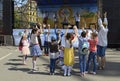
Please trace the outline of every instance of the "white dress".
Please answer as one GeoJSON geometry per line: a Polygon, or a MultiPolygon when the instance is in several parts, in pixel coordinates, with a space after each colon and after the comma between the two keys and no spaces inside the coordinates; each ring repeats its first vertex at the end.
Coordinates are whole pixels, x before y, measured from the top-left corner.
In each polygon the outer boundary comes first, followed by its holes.
{"type": "Polygon", "coordinates": [[[26,40],[22,40],[23,45],[22,50],[22,54],[25,55],[29,55],[30,53],[29,47],[29,43],[27,39],[26,40]]]}

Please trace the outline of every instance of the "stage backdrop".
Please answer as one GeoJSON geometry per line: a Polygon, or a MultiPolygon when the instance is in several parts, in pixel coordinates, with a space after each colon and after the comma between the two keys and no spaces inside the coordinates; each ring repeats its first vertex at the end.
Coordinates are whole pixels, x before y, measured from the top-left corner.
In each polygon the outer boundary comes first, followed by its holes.
{"type": "Polygon", "coordinates": [[[96,14],[97,10],[97,3],[87,3],[85,4],[81,4],[77,5],[79,4],[75,5],[76,4],[68,5],[44,5],[38,6],[38,11],[37,9],[39,20],[39,22],[44,23],[49,23],[53,26],[51,27],[54,27],[54,21],[58,20],[57,21],[58,27],[61,28],[62,28],[62,24],[61,24],[66,16],[67,18],[69,23],[71,24],[75,24],[75,18],[74,18],[76,15],[76,13],[79,13],[81,18],[80,21],[80,27],[79,25],[80,29],[82,27],[89,27],[89,24],[93,23],[92,24],[97,22],[97,18],[96,14]]]}
{"type": "Polygon", "coordinates": [[[90,23],[96,23],[96,20],[97,18],[95,14],[97,10],[97,0],[14,0],[14,28],[16,29],[31,28],[34,24],[39,23],[48,23],[52,25],[52,29],[54,26],[54,21],[57,20],[58,28],[62,28],[62,24],[61,24],[65,18],[65,16],[68,20],[70,24],[75,24],[75,20],[74,17],[78,12],[81,16],[80,27],[88,27],[90,23]]]}

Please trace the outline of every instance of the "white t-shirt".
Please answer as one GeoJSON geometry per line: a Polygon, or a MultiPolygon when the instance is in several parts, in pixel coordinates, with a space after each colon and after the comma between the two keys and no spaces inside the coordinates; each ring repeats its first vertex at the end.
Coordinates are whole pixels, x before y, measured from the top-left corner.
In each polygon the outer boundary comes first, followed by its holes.
{"type": "Polygon", "coordinates": [[[80,21],[80,16],[75,16],[75,21],[81,22],[80,21]]]}
{"type": "Polygon", "coordinates": [[[36,34],[32,34],[31,37],[31,43],[34,44],[38,44],[38,39],[36,34]]]}
{"type": "MultiPolygon", "coordinates": [[[[98,19],[98,24],[100,28],[99,32],[98,33],[98,45],[103,46],[107,46],[108,42],[107,40],[108,28],[103,26],[101,18],[98,19]]],[[[108,21],[107,23],[107,18],[104,18],[104,23],[106,23],[107,25],[108,21]]]]}
{"type": "Polygon", "coordinates": [[[61,42],[61,46],[68,48],[71,48],[72,45],[73,48],[73,41],[72,44],[69,43],[69,41],[65,39],[65,36],[63,36],[61,42]]]}
{"type": "Polygon", "coordinates": [[[45,37],[45,41],[50,42],[51,42],[51,38],[50,35],[46,34],[45,37]]]}

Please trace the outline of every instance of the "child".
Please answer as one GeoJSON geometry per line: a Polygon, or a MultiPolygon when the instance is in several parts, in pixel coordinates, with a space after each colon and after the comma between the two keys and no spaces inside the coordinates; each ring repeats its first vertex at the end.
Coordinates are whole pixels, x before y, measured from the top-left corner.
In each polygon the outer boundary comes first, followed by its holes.
{"type": "Polygon", "coordinates": [[[86,57],[88,53],[89,44],[87,39],[86,36],[86,32],[84,31],[80,34],[82,35],[78,37],[79,42],[78,51],[79,58],[80,68],[80,75],[83,76],[85,75],[86,65],[86,57]]]}
{"type": "Polygon", "coordinates": [[[80,37],[80,34],[79,36],[78,30],[76,26],[74,26],[74,30],[76,35],[78,39],[79,44],[78,45],[78,53],[79,57],[80,71],[80,75],[83,76],[85,75],[86,65],[86,57],[88,53],[89,55],[89,43],[87,37],[87,32],[84,31],[84,27],[82,32],[80,37]]]}
{"type": "Polygon", "coordinates": [[[87,66],[86,69],[86,73],[88,73],[89,67],[90,63],[91,65],[91,61],[93,58],[93,63],[94,67],[93,68],[93,72],[91,73],[96,74],[96,58],[97,50],[97,46],[98,40],[97,35],[94,31],[92,34],[91,32],[91,39],[88,40],[88,41],[90,45],[90,52],[88,58],[87,66]]]}
{"type": "Polygon", "coordinates": [[[66,30],[65,36],[63,42],[64,40],[64,46],[63,44],[64,50],[64,68],[63,66],[64,70],[64,76],[68,76],[66,75],[71,76],[71,73],[72,67],[74,63],[74,52],[73,45],[72,45],[75,39],[74,40],[75,36],[74,38],[72,33],[68,33],[68,28],[70,27],[72,27],[68,25],[68,27],[66,30]]]}
{"type": "Polygon", "coordinates": [[[42,52],[40,48],[37,36],[38,34],[38,28],[37,30],[36,28],[32,30],[31,39],[32,46],[31,51],[32,59],[33,67],[33,71],[34,73],[37,69],[36,68],[36,61],[38,56],[42,55],[42,52]]]}
{"type": "Polygon", "coordinates": [[[59,52],[59,65],[62,66],[64,65],[63,61],[64,57],[64,53],[63,48],[61,45],[59,52]]]}
{"type": "Polygon", "coordinates": [[[55,41],[57,40],[53,37],[51,38],[50,49],[50,55],[49,53],[50,57],[50,75],[54,75],[55,71],[56,60],[58,56],[59,52],[58,45],[59,45],[59,41],[55,41]]]}
{"type": "Polygon", "coordinates": [[[22,44],[22,48],[21,51],[23,55],[23,64],[26,64],[27,56],[28,55],[30,54],[29,45],[29,43],[26,35],[23,35],[20,41],[20,44],[22,44]]]}
{"type": "Polygon", "coordinates": [[[61,45],[59,48],[59,54],[56,62],[57,66],[61,68],[61,70],[63,70],[62,67],[64,65],[63,60],[64,55],[63,54],[63,47],[61,45]]]}
{"type": "Polygon", "coordinates": [[[50,24],[48,24],[48,30],[46,30],[44,37],[45,37],[44,46],[44,51],[46,56],[48,56],[49,50],[49,45],[51,41],[50,36],[50,24]]]}

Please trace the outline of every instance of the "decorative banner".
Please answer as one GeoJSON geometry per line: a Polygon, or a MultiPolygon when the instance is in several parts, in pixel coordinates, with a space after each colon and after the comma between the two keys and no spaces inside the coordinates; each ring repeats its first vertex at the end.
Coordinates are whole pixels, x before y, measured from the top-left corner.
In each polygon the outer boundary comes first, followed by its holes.
{"type": "Polygon", "coordinates": [[[32,28],[33,25],[37,23],[40,23],[51,24],[51,27],[54,28],[55,26],[55,24],[57,24],[57,28],[63,28],[63,22],[65,21],[72,25],[76,24],[75,23],[75,19],[76,13],[80,14],[80,22],[79,27],[90,27],[88,26],[92,23],[96,23],[97,22],[97,18],[95,13],[97,12],[97,0],[15,0],[14,3],[14,27],[15,29],[24,28],[32,28]]]}
{"type": "Polygon", "coordinates": [[[38,14],[41,20],[40,23],[45,23],[43,22],[44,20],[46,24],[47,23],[51,24],[53,28],[54,26],[55,19],[56,21],[57,21],[58,27],[58,28],[62,28],[62,23],[66,18],[66,22],[68,20],[69,23],[73,25],[75,24],[75,19],[76,13],[80,14],[80,23],[79,27],[82,28],[82,27],[86,27],[88,28],[91,23],[92,23],[96,24],[97,20],[96,11],[97,13],[97,3],[93,3],[95,4],[88,4],[72,5],[55,5],[51,6],[53,5],[47,6],[49,5],[43,6],[39,6],[39,13],[40,13],[42,14],[38,14]],[[58,18],[56,19],[54,18],[58,18]]]}

